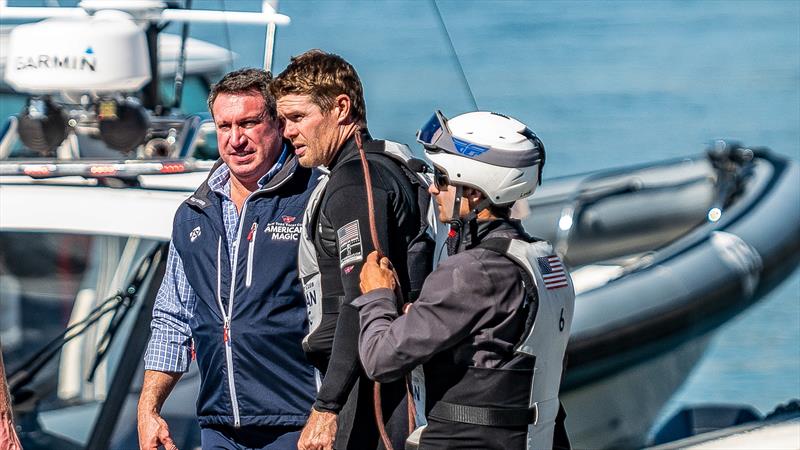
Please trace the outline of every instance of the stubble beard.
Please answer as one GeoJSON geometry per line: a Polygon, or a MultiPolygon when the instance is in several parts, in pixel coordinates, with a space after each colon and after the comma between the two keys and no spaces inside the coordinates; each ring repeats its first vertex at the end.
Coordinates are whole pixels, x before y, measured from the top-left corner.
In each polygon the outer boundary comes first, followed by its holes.
{"type": "Polygon", "coordinates": [[[323,164],[317,160],[321,159],[307,153],[298,157],[298,162],[302,167],[307,168],[314,168],[318,167],[323,164]]]}
{"type": "Polygon", "coordinates": [[[314,168],[328,165],[332,161],[334,156],[338,151],[338,149],[328,154],[320,148],[310,151],[308,146],[306,146],[306,150],[303,155],[298,157],[298,161],[300,165],[306,168],[314,168]]]}

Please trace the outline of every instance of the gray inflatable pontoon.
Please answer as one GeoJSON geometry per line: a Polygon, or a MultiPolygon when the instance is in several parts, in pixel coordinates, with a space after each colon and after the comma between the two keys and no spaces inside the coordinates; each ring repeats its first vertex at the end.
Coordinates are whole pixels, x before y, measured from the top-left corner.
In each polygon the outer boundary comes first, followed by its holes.
{"type": "Polygon", "coordinates": [[[661,408],[686,377],[706,348],[710,332],[767,294],[795,270],[800,259],[800,170],[797,163],[764,149],[750,149],[733,142],[717,141],[705,155],[638,167],[592,173],[547,181],[530,202],[525,224],[530,233],[553,242],[571,268],[577,292],[576,309],[568,351],[568,365],[561,393],[567,407],[570,434],[577,448],[640,447],[661,408]]]}

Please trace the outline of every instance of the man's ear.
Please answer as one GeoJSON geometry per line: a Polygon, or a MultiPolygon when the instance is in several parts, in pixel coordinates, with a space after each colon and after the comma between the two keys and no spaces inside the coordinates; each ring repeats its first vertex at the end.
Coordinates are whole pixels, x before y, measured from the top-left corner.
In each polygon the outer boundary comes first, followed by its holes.
{"type": "Polygon", "coordinates": [[[351,106],[352,108],[351,99],[345,94],[340,94],[335,98],[333,112],[336,116],[337,120],[337,124],[342,125],[351,123],[351,106]]]}
{"type": "Polygon", "coordinates": [[[480,190],[469,187],[465,187],[463,191],[463,195],[468,199],[471,208],[477,206],[484,197],[483,193],[480,190]]]}

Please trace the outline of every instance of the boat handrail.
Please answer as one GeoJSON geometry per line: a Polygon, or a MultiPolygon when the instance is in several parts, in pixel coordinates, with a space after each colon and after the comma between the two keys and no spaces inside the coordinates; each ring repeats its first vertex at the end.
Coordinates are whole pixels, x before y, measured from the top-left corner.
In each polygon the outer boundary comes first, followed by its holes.
{"type": "MultiPolygon", "coordinates": [[[[572,196],[562,209],[559,217],[554,245],[556,252],[566,259],[570,240],[585,208],[602,200],[612,197],[646,191],[654,191],[684,187],[703,182],[707,182],[709,178],[707,174],[670,182],[660,183],[646,182],[634,173],[620,181],[606,185],[598,186],[598,183],[604,180],[613,178],[625,173],[617,170],[611,170],[593,174],[582,180],[572,196]]],[[[654,166],[649,166],[643,169],[650,169],[654,166]]]]}
{"type": "Polygon", "coordinates": [[[208,172],[216,161],[206,160],[198,160],[191,158],[180,159],[121,160],[105,160],[67,161],[51,159],[32,160],[15,162],[0,161],[0,176],[4,177],[13,176],[25,176],[35,179],[44,179],[62,177],[82,177],[86,179],[93,179],[114,178],[131,182],[141,175],[160,175],[199,172],[208,172]]]}
{"type": "MultiPolygon", "coordinates": [[[[756,157],[767,161],[774,166],[783,167],[778,171],[782,173],[786,165],[773,156],[767,147],[756,147],[748,148],[736,143],[727,143],[727,153],[744,151],[739,155],[727,155],[736,165],[727,167],[737,173],[733,178],[725,180],[725,174],[718,178],[716,186],[717,190],[716,197],[718,201],[721,195],[728,194],[731,195],[722,202],[727,209],[730,205],[731,200],[738,194],[745,177],[749,177],[755,173],[755,161],[756,157]],[[731,191],[724,185],[732,181],[736,183],[737,190],[731,191]]],[[[656,261],[655,252],[651,252],[646,261],[638,262],[631,266],[627,272],[638,270],[648,266],[658,261],[659,263],[674,257],[708,238],[708,234],[695,232],[682,238],[683,243],[679,246],[673,246],[666,252],[660,252],[656,261]]],[[[711,213],[720,202],[716,201],[710,208],[705,226],[711,226],[718,230],[723,230],[733,222],[749,205],[737,205],[736,212],[729,210],[726,215],[721,208],[717,220],[710,220],[711,213]]],[[[755,192],[748,193],[748,197],[758,197],[772,185],[765,181],[756,184],[755,192]]],[[[709,155],[714,151],[713,147],[708,149],[709,155]]],[[[719,146],[719,141],[713,144],[719,146]]],[[[715,164],[715,169],[721,170],[715,164]]],[[[773,173],[772,177],[779,176],[773,173]]]]}
{"type": "MultiPolygon", "coordinates": [[[[204,138],[215,133],[215,124],[208,113],[198,113],[185,117],[163,116],[151,117],[151,130],[158,130],[160,135],[150,135],[150,139],[142,143],[137,150],[129,155],[124,152],[114,152],[126,161],[133,160],[137,153],[136,160],[148,160],[153,159],[164,160],[168,159],[183,160],[192,158],[203,159],[196,154],[198,145],[204,138]],[[159,146],[166,146],[162,150],[159,146]]],[[[56,150],[54,156],[44,156],[40,159],[35,157],[37,163],[63,164],[88,160],[81,157],[81,148],[75,136],[88,134],[86,130],[96,128],[95,123],[77,123],[56,150]]],[[[18,131],[19,119],[15,114],[7,118],[0,132],[0,164],[15,161],[24,163],[23,157],[13,156],[15,144],[20,140],[18,131]]],[[[113,157],[105,158],[105,162],[115,162],[113,157]]],[[[2,175],[12,174],[6,170],[2,175]]],[[[216,155],[208,155],[216,160],[216,155]]]]}
{"type": "Polygon", "coordinates": [[[708,221],[715,222],[721,218],[723,210],[734,200],[737,194],[741,189],[743,181],[752,173],[755,154],[753,150],[744,146],[740,143],[735,141],[716,140],[707,150],[708,157],[713,167],[717,170],[716,197],[715,201],[708,213],[708,221]]]}
{"type": "Polygon", "coordinates": [[[10,137],[17,133],[18,119],[16,115],[12,115],[5,120],[2,128],[0,131],[0,160],[4,159],[11,151],[11,147],[15,141],[10,137]]]}
{"type": "Polygon", "coordinates": [[[288,25],[291,21],[290,17],[284,14],[277,13],[268,2],[263,2],[261,12],[239,11],[189,10],[169,8],[164,4],[158,1],[152,2],[121,2],[117,0],[83,0],[75,7],[11,7],[0,1],[0,14],[7,20],[21,20],[56,18],[74,18],[81,19],[103,10],[114,10],[123,11],[138,20],[160,23],[164,21],[175,22],[211,23],[225,22],[241,24],[262,25],[274,24],[279,25],[288,25]]]}
{"type": "MultiPolygon", "coordinates": [[[[602,172],[591,175],[583,180],[561,213],[555,243],[556,250],[568,262],[567,252],[576,224],[580,222],[581,215],[586,207],[613,196],[645,191],[678,188],[700,182],[713,181],[713,201],[709,207],[704,223],[714,226],[721,226],[728,221],[721,220],[724,208],[728,207],[740,192],[745,180],[753,174],[756,151],[766,153],[767,149],[751,149],[733,141],[718,140],[711,143],[706,152],[708,160],[714,172],[713,176],[704,175],[685,178],[677,182],[661,183],[645,183],[633,173],[628,179],[609,185],[597,187],[597,181],[621,175],[620,171],[602,172]]],[[[672,246],[666,246],[672,249],[667,253],[663,253],[660,248],[642,253],[636,258],[622,265],[623,269],[620,276],[643,269],[680,251],[672,246]]]]}

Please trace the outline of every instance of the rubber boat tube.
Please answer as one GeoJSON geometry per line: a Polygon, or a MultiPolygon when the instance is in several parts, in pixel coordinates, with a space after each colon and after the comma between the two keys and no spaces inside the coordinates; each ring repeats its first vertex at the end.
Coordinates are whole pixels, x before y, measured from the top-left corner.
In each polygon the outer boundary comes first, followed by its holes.
{"type": "Polygon", "coordinates": [[[727,154],[716,153],[640,167],[580,175],[547,181],[529,205],[531,213],[523,220],[530,233],[554,242],[571,268],[577,289],[576,308],[568,350],[568,364],[562,389],[571,423],[581,424],[607,413],[617,399],[600,397],[614,395],[632,395],[639,388],[637,402],[659,403],[621,406],[605,426],[581,436],[572,444],[596,448],[640,446],[657,412],[686,377],[703,352],[713,330],[766,295],[794,271],[800,260],[800,165],[762,148],[740,159],[742,147],[728,144],[727,154]],[[624,394],[618,388],[634,382],[671,384],[668,390],[654,395],[647,386],[627,388],[624,394]],[[633,417],[639,421],[638,430],[622,430],[633,417]],[[608,427],[619,426],[621,435],[614,437],[608,427]],[[617,382],[615,390],[601,384],[617,382]],[[570,401],[583,406],[570,410],[570,401]],[[598,405],[592,412],[584,409],[591,404],[598,405]]]}

